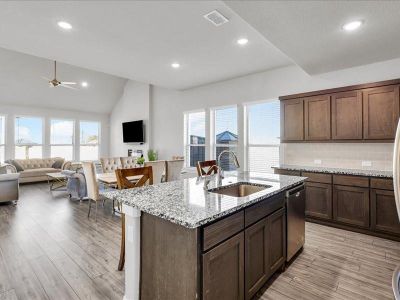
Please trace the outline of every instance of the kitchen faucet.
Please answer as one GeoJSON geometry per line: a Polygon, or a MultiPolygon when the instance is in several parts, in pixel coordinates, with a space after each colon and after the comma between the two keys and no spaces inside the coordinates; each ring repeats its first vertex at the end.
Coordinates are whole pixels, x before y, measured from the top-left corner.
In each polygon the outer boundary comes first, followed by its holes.
{"type": "Polygon", "coordinates": [[[236,168],[240,168],[240,163],[239,165],[238,159],[236,155],[233,151],[229,150],[223,150],[218,156],[217,160],[217,164],[216,166],[218,169],[217,178],[218,176],[218,185],[220,185],[222,184],[222,180],[224,177],[224,172],[222,168],[220,163],[222,154],[227,153],[232,156],[233,156],[233,161],[236,168]]]}

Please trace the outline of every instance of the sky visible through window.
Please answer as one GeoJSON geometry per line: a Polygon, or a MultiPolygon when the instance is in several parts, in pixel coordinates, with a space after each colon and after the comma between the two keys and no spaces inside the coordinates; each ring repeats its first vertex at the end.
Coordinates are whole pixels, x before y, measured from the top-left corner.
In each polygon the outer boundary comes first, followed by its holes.
{"type": "Polygon", "coordinates": [[[42,144],[42,133],[43,135],[42,128],[43,124],[41,118],[27,117],[15,117],[15,144],[42,144]]]}
{"type": "Polygon", "coordinates": [[[80,140],[81,144],[95,144],[99,142],[99,137],[98,139],[99,133],[99,123],[97,122],[80,122],[80,140]]]}
{"type": "MultiPolygon", "coordinates": [[[[227,131],[236,135],[237,135],[238,131],[237,126],[237,107],[232,107],[228,108],[218,109],[215,112],[215,132],[216,136],[223,132],[227,131]]],[[[216,141],[218,138],[216,137],[216,141]]]]}
{"type": "Polygon", "coordinates": [[[280,144],[280,112],[280,105],[279,101],[270,102],[251,105],[248,106],[249,144],[280,144]]]}
{"type": "Polygon", "coordinates": [[[188,116],[189,120],[188,121],[188,128],[189,136],[193,135],[194,136],[203,137],[204,139],[205,135],[205,112],[198,112],[196,113],[190,113],[188,116]]]}
{"type": "Polygon", "coordinates": [[[52,145],[63,144],[73,144],[74,130],[74,121],[68,120],[51,120],[51,143],[52,145]]]}

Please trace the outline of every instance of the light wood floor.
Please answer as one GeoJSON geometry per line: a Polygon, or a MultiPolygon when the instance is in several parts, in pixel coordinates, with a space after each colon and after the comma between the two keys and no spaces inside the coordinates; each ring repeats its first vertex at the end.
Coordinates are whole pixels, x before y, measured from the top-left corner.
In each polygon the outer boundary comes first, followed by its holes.
{"type": "MultiPolygon", "coordinates": [[[[20,201],[17,206],[0,205],[0,300],[15,299],[122,299],[124,288],[124,273],[117,270],[120,236],[120,219],[112,216],[110,202],[104,209],[100,206],[97,224],[93,219],[87,219],[87,202],[80,203],[69,200],[63,192],[49,192],[47,184],[22,185],[20,201]]],[[[392,272],[397,264],[400,264],[400,243],[309,223],[306,224],[306,245],[303,251],[284,273],[278,274],[259,295],[260,299],[393,299],[390,285],[392,272]]]]}

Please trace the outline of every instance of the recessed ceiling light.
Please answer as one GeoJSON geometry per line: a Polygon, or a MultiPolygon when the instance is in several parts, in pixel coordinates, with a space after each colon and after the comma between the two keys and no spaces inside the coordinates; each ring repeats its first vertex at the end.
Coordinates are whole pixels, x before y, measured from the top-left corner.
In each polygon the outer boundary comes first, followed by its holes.
{"type": "Polygon", "coordinates": [[[81,85],[83,87],[88,87],[88,83],[86,82],[82,82],[81,85]]]}
{"type": "Polygon", "coordinates": [[[64,21],[60,21],[56,24],[61,28],[67,30],[68,30],[72,29],[72,25],[69,23],[64,21]]]}
{"type": "Polygon", "coordinates": [[[352,31],[357,29],[361,26],[363,22],[359,20],[355,21],[354,21],[344,24],[342,27],[343,29],[347,31],[352,31]]]}
{"type": "Polygon", "coordinates": [[[242,39],[238,39],[237,42],[239,45],[246,45],[248,43],[248,39],[244,38],[240,38],[242,39]]]}
{"type": "Polygon", "coordinates": [[[174,63],[172,63],[171,66],[176,69],[180,67],[180,64],[176,62],[174,63]]]}

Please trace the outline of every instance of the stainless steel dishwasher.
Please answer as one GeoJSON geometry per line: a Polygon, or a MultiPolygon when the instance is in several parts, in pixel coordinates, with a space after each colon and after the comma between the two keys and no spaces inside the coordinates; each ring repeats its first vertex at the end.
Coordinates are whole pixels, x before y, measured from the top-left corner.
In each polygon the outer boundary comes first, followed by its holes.
{"type": "Polygon", "coordinates": [[[305,240],[305,190],[304,185],[300,185],[286,192],[286,204],[287,226],[287,250],[286,261],[290,261],[297,252],[304,246],[305,240]]]}

